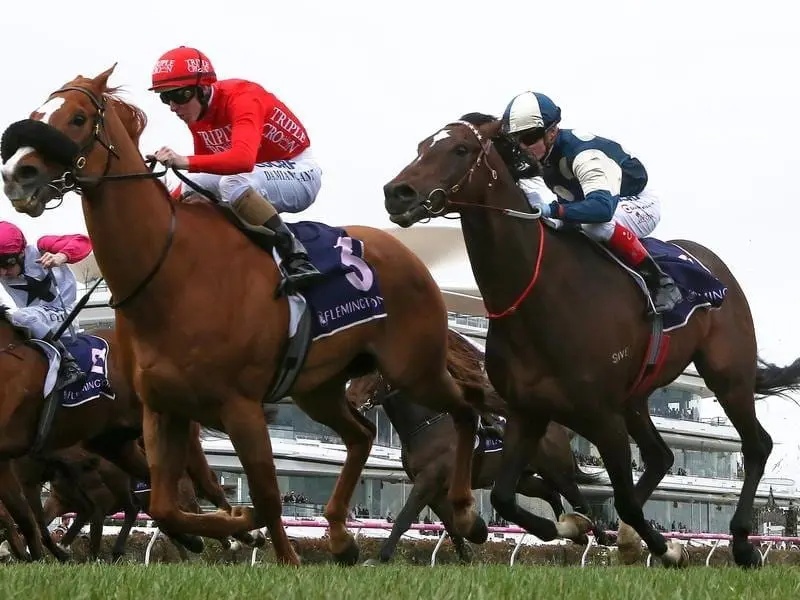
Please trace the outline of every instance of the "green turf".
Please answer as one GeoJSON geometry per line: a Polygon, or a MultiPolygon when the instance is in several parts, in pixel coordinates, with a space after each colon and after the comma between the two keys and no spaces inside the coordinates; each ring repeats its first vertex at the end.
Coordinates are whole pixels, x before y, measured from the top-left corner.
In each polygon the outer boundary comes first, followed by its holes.
{"type": "Polygon", "coordinates": [[[693,568],[680,571],[657,568],[578,568],[518,566],[430,567],[395,566],[343,568],[332,566],[308,566],[297,569],[272,566],[134,565],[84,565],[64,566],[52,565],[13,565],[0,567],[0,598],[32,600],[189,599],[292,599],[335,598],[366,600],[373,598],[412,599],[494,600],[510,598],[597,599],[725,599],[770,598],[785,600],[800,597],[800,569],[783,567],[766,567],[758,572],[728,568],[693,568]]]}

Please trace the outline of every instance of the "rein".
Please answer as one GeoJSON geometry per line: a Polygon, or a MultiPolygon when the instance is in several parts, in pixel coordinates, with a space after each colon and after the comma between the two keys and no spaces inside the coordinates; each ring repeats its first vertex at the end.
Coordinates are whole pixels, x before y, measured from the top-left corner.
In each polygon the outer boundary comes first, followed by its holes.
{"type": "Polygon", "coordinates": [[[534,269],[530,281],[522,292],[508,308],[499,312],[487,311],[486,318],[491,319],[499,319],[513,314],[531,293],[539,278],[545,243],[544,226],[541,220],[541,209],[535,207],[534,212],[529,213],[506,208],[456,201],[452,200],[452,196],[460,191],[464,183],[470,183],[474,173],[483,163],[489,171],[491,178],[488,184],[489,189],[493,188],[498,177],[497,172],[489,163],[489,152],[492,146],[492,141],[483,137],[477,127],[467,121],[455,121],[445,126],[461,125],[466,127],[476,136],[481,148],[475,161],[462,177],[450,189],[437,188],[431,191],[421,205],[426,211],[429,217],[441,216],[452,206],[478,208],[497,211],[504,215],[523,220],[532,221],[538,221],[540,242],[534,269]],[[436,209],[433,204],[436,194],[440,194],[445,199],[440,208],[436,209]]]}
{"type": "MultiPolygon", "coordinates": [[[[58,178],[51,180],[47,185],[56,192],[55,200],[63,201],[64,194],[73,191],[82,195],[87,184],[96,187],[107,181],[123,181],[158,178],[166,173],[167,169],[157,172],[153,170],[156,163],[154,159],[146,163],[149,170],[143,173],[109,174],[113,158],[120,158],[114,145],[108,136],[105,124],[105,98],[96,96],[90,89],[74,86],[68,86],[59,89],[52,93],[51,98],[56,94],[71,91],[76,91],[88,97],[96,110],[92,135],[87,142],[80,146],[71,166],[58,178]],[[87,165],[87,156],[94,148],[96,142],[106,150],[107,156],[103,174],[99,176],[80,175],[80,171],[87,165]]],[[[109,299],[108,304],[112,309],[117,309],[127,304],[141,293],[154,278],[165,262],[174,240],[177,223],[177,218],[174,202],[167,198],[170,209],[170,222],[166,240],[155,264],[137,286],[120,300],[109,299]]],[[[183,181],[194,187],[188,179],[182,176],[173,167],[173,171],[183,181]]],[[[209,195],[206,191],[198,188],[198,192],[209,195]]]]}

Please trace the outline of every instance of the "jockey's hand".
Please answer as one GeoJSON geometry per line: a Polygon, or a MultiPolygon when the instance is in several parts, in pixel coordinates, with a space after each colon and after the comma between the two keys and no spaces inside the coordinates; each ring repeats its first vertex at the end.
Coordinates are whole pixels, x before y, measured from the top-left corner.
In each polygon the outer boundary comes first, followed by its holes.
{"type": "Polygon", "coordinates": [[[145,157],[149,159],[153,158],[166,167],[172,167],[176,169],[183,170],[188,169],[189,162],[187,157],[179,154],[170,148],[166,147],[162,147],[154,154],[150,154],[145,157]]]}
{"type": "Polygon", "coordinates": [[[54,254],[49,252],[44,252],[37,261],[43,268],[48,269],[66,264],[68,257],[63,253],[59,252],[54,254]]]}

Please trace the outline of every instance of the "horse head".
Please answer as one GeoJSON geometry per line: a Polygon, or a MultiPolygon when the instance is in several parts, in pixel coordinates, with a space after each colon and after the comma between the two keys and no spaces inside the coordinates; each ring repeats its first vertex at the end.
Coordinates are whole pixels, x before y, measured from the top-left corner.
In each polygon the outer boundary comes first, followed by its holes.
{"type": "Polygon", "coordinates": [[[146,124],[146,118],[143,112],[113,96],[117,88],[108,88],[107,81],[114,70],[113,66],[94,78],[77,77],[52,93],[43,105],[34,110],[28,118],[11,124],[3,134],[0,149],[3,162],[2,173],[5,193],[17,211],[35,217],[41,216],[48,203],[92,180],[99,183],[111,170],[113,158],[119,159],[123,149],[129,150],[132,143],[135,147],[146,124]],[[126,130],[130,139],[126,141],[121,134],[112,133],[121,127],[126,130]]]}
{"type": "MultiPolygon", "coordinates": [[[[406,228],[423,219],[445,215],[471,205],[485,205],[491,197],[486,191],[496,188],[512,186],[522,177],[532,177],[540,174],[540,167],[534,158],[501,132],[501,122],[493,116],[470,112],[457,121],[447,125],[421,142],[418,147],[418,157],[384,186],[385,206],[392,222],[406,228]]],[[[519,191],[520,208],[524,208],[524,195],[519,191]]]]}

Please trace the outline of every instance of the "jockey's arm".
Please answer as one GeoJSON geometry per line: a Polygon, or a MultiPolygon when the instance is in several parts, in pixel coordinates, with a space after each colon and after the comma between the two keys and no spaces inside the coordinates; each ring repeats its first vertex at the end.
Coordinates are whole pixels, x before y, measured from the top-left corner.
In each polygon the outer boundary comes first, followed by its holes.
{"type": "Polygon", "coordinates": [[[91,253],[92,249],[90,238],[82,234],[74,234],[70,235],[53,235],[40,237],[36,245],[41,253],[48,252],[54,254],[60,253],[67,257],[67,263],[75,263],[85,258],[91,253]]]}
{"type": "Polygon", "coordinates": [[[564,203],[552,203],[551,208],[552,217],[560,219],[566,222],[585,223],[602,223],[611,221],[619,201],[619,197],[622,175],[621,169],[618,164],[611,159],[600,150],[592,149],[578,153],[573,162],[573,171],[583,191],[584,199],[579,201],[564,203]]]}
{"type": "Polygon", "coordinates": [[[221,175],[230,175],[250,172],[254,168],[263,133],[265,117],[265,109],[263,104],[254,93],[243,93],[232,100],[230,105],[231,135],[231,148],[218,154],[196,154],[188,157],[189,171],[197,173],[211,173],[221,175]]]}

